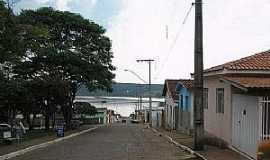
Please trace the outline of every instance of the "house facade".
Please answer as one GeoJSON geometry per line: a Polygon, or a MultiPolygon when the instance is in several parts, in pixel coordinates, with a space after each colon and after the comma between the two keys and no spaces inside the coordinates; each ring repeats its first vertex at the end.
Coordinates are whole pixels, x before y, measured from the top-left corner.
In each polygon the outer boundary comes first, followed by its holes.
{"type": "Polygon", "coordinates": [[[165,124],[165,128],[170,129],[176,129],[176,122],[175,124],[176,118],[177,112],[176,112],[178,104],[178,98],[176,90],[176,86],[179,81],[180,80],[172,80],[167,79],[164,84],[163,93],[162,95],[165,97],[165,106],[164,104],[165,110],[165,116],[164,120],[165,124]]]}
{"type": "Polygon", "coordinates": [[[238,150],[251,157],[255,158],[258,144],[265,139],[270,139],[270,50],[260,53],[221,65],[213,67],[204,71],[204,81],[205,95],[204,104],[205,102],[204,116],[205,130],[208,136],[216,138],[221,143],[238,150]]]}
{"type": "Polygon", "coordinates": [[[188,134],[192,134],[193,132],[193,90],[193,80],[187,79],[180,80],[179,81],[176,86],[176,90],[178,97],[178,113],[176,124],[176,129],[184,132],[188,134]]]}

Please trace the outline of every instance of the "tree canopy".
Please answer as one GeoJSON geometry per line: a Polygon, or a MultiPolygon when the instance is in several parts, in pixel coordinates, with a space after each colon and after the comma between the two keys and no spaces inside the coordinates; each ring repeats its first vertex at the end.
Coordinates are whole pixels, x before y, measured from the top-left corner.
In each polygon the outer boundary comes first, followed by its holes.
{"type": "Polygon", "coordinates": [[[113,54],[111,50],[112,45],[110,39],[105,34],[105,29],[101,26],[77,14],[65,11],[59,11],[49,7],[40,8],[36,10],[24,10],[18,15],[13,14],[12,9],[6,7],[4,2],[0,0],[0,76],[1,82],[5,87],[0,87],[0,106],[10,109],[14,99],[19,100],[20,103],[12,106],[18,106],[13,110],[20,110],[26,114],[31,114],[35,113],[37,108],[46,116],[46,123],[48,123],[50,118],[56,110],[59,105],[68,124],[72,117],[72,110],[76,92],[81,85],[85,85],[90,91],[101,89],[110,91],[114,76],[113,72],[115,68],[112,63],[113,54]]]}

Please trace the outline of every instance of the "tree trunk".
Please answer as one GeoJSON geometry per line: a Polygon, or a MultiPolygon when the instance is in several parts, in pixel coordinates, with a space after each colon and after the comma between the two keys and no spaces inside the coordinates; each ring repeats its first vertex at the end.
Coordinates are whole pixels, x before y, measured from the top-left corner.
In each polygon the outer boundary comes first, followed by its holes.
{"type": "Polygon", "coordinates": [[[33,124],[30,117],[30,112],[26,111],[25,114],[26,120],[30,131],[33,130],[33,124]]]}
{"type": "Polygon", "coordinates": [[[12,112],[11,117],[11,123],[10,123],[12,130],[14,128],[14,124],[16,115],[16,109],[14,104],[13,107],[11,109],[11,114],[12,112]]]}
{"type": "Polygon", "coordinates": [[[31,122],[31,128],[32,130],[35,124],[36,114],[37,113],[33,113],[33,118],[31,122]]]}
{"type": "Polygon", "coordinates": [[[62,110],[64,118],[66,124],[66,128],[69,129],[71,128],[71,124],[72,114],[72,110],[71,106],[65,105],[66,106],[62,106],[62,110]]]}
{"type": "Polygon", "coordinates": [[[48,131],[50,127],[49,120],[49,109],[47,104],[45,107],[45,130],[48,131]]]}
{"type": "Polygon", "coordinates": [[[56,113],[54,111],[53,115],[52,119],[53,118],[52,122],[52,126],[55,130],[56,117],[56,113]]]}

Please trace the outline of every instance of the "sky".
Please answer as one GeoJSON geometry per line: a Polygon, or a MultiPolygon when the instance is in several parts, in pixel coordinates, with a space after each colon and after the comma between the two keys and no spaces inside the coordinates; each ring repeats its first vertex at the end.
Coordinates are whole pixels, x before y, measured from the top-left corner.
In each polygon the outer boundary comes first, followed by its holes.
{"type": "MultiPolygon", "coordinates": [[[[79,13],[86,18],[92,20],[106,28],[106,34],[112,41],[114,55],[113,64],[117,67],[115,80],[118,82],[123,82],[144,83],[132,73],[124,71],[126,69],[131,70],[148,82],[148,63],[137,63],[136,59],[152,59],[156,60],[152,64],[152,83],[164,83],[164,79],[178,79],[189,78],[194,69],[194,6],[183,25],[183,21],[192,5],[193,0],[21,0],[14,8],[18,11],[24,9],[34,9],[44,6],[50,6],[60,10],[67,10],[73,12],[79,13]]],[[[224,1],[216,0],[203,0],[203,7],[204,33],[204,68],[207,68],[247,56],[270,49],[270,34],[269,30],[270,26],[269,16],[270,4],[270,0],[228,0],[224,1]]]]}

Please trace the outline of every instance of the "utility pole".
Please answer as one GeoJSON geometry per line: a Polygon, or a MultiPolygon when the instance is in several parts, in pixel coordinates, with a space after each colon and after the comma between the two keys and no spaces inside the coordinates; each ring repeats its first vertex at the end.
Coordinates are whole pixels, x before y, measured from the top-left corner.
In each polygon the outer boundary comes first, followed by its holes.
{"type": "Polygon", "coordinates": [[[194,52],[194,85],[195,89],[194,94],[194,149],[197,150],[203,150],[204,148],[203,140],[204,134],[204,119],[203,98],[203,25],[202,4],[202,0],[195,0],[195,31],[194,52]]]}
{"type": "Polygon", "coordinates": [[[155,60],[151,59],[140,59],[142,60],[137,60],[137,62],[147,62],[149,66],[149,111],[150,109],[149,118],[149,122],[151,128],[152,126],[152,102],[151,87],[151,63],[155,60]]]}

